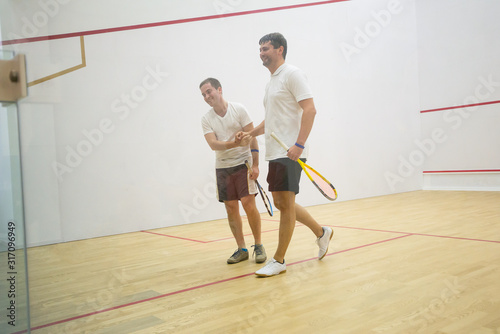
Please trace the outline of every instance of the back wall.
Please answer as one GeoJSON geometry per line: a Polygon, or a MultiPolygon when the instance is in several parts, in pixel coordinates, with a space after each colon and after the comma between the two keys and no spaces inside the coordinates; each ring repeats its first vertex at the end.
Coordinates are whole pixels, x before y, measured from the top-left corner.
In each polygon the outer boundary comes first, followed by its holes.
{"type": "MultiPolygon", "coordinates": [[[[205,142],[199,119],[208,109],[198,89],[199,82],[210,75],[221,80],[226,100],[244,103],[256,125],[264,118],[262,100],[269,73],[260,62],[258,40],[266,33],[280,31],[288,39],[289,51],[286,61],[303,69],[307,74],[313,90],[318,113],[310,140],[311,148],[309,162],[333,181],[339,192],[339,201],[422,189],[422,166],[401,174],[401,158],[410,154],[420,133],[417,42],[415,5],[413,0],[326,1],[322,2],[273,1],[273,8],[265,1],[149,1],[145,4],[132,1],[54,1],[50,9],[31,2],[10,2],[12,18],[2,30],[5,47],[27,54],[30,81],[29,96],[20,104],[28,239],[29,245],[39,245],[224,218],[224,207],[215,199],[214,154],[205,142]]],[[[305,178],[297,201],[306,206],[328,203],[305,178]]],[[[266,163],[261,163],[261,183],[265,183],[266,163]]]]}

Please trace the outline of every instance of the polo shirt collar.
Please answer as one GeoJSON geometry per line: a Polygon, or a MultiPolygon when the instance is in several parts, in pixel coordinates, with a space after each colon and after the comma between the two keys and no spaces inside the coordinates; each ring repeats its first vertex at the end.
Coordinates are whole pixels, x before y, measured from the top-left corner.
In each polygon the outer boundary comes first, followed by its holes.
{"type": "Polygon", "coordinates": [[[285,63],[284,63],[271,75],[273,76],[277,75],[285,68],[287,64],[285,63]]]}

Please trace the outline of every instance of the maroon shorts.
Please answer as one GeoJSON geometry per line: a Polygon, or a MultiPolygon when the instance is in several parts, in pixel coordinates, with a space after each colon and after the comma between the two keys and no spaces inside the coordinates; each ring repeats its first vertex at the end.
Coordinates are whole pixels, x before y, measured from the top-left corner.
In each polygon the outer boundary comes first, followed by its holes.
{"type": "Polygon", "coordinates": [[[238,200],[251,194],[254,195],[258,192],[255,181],[249,179],[248,169],[245,164],[244,164],[233,167],[216,169],[217,189],[217,197],[220,202],[235,200],[238,200]]]}

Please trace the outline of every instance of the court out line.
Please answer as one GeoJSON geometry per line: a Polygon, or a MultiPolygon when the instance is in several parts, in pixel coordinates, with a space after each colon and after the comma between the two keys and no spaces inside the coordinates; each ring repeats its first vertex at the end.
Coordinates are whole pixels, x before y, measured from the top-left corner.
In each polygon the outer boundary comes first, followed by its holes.
{"type": "MultiPolygon", "coordinates": [[[[229,237],[212,240],[200,240],[182,237],[165,234],[150,231],[144,230],[142,231],[140,231],[140,232],[152,234],[160,236],[178,239],[183,240],[200,243],[206,244],[221,241],[234,239],[235,238],[231,236],[229,237]]],[[[269,230],[263,231],[261,231],[261,233],[265,233],[277,231],[280,229],[278,228],[269,230]]],[[[296,227],[304,226],[302,224],[296,224],[296,227]]],[[[253,234],[249,233],[244,235],[245,236],[250,236],[253,234]]]]}
{"type": "Polygon", "coordinates": [[[357,227],[341,226],[329,225],[330,227],[349,229],[379,232],[394,233],[407,235],[418,236],[423,236],[439,238],[443,238],[460,240],[469,241],[485,242],[494,243],[500,243],[500,241],[494,240],[481,239],[450,236],[439,235],[420,233],[409,232],[397,231],[385,230],[365,228],[357,227]]]}
{"type": "Polygon", "coordinates": [[[349,0],[331,0],[327,1],[323,1],[276,7],[267,8],[237,12],[205,16],[174,20],[151,23],[141,24],[126,26],[110,28],[92,30],[80,32],[68,33],[44,36],[32,37],[8,40],[0,41],[0,45],[10,45],[28,43],[76,37],[124,31],[133,30],[186,23],[240,16],[285,10],[323,5],[351,1],[349,0]]]}
{"type": "MultiPolygon", "coordinates": [[[[400,236],[375,242],[360,246],[349,248],[344,250],[338,251],[325,255],[325,258],[326,257],[342,253],[359,249],[379,244],[395,240],[412,236],[412,234],[405,234],[400,236]]],[[[307,262],[318,258],[316,257],[308,259],[297,261],[286,265],[292,265],[307,262]]]]}
{"type": "Polygon", "coordinates": [[[500,169],[485,169],[481,170],[477,169],[475,170],[443,170],[427,171],[423,171],[424,174],[442,174],[465,173],[499,173],[500,169]]]}
{"type": "MultiPolygon", "coordinates": [[[[80,315],[38,326],[32,327],[30,331],[46,328],[84,318],[95,315],[117,310],[151,301],[160,299],[179,294],[204,288],[210,286],[216,285],[255,275],[254,272],[249,273],[232,277],[187,288],[152,297],[104,309],[80,315]]],[[[412,235],[408,234],[367,244],[350,248],[343,250],[327,254],[325,257],[356,250],[392,241],[411,236],[412,235]]],[[[317,260],[317,257],[307,259],[287,264],[289,266],[314,260],[317,260]]],[[[15,334],[27,333],[27,330],[13,333],[15,334]]]]}
{"type": "Polygon", "coordinates": [[[492,104],[496,104],[500,103],[500,100],[496,101],[492,101],[479,103],[464,105],[458,106],[446,107],[434,109],[424,110],[420,111],[420,113],[427,113],[441,111],[456,109],[467,108],[479,106],[489,105],[492,104]]]}
{"type": "MultiPolygon", "coordinates": [[[[366,228],[346,226],[330,225],[324,225],[329,227],[339,228],[369,231],[376,232],[391,233],[408,235],[423,236],[440,238],[444,238],[468,241],[486,242],[493,243],[500,243],[500,241],[474,238],[470,238],[451,236],[440,235],[420,233],[412,232],[398,231],[366,228]]],[[[205,241],[186,238],[147,231],[140,231],[145,233],[156,234],[156,235],[184,240],[201,243],[210,243],[232,239],[234,237],[230,237],[213,240],[205,241]]],[[[263,231],[260,233],[264,233],[273,232],[279,230],[279,228],[275,229],[263,231]]],[[[300,224],[296,224],[296,227],[300,227],[305,225],[300,224]]],[[[247,234],[244,236],[249,236],[252,234],[247,234]]]]}

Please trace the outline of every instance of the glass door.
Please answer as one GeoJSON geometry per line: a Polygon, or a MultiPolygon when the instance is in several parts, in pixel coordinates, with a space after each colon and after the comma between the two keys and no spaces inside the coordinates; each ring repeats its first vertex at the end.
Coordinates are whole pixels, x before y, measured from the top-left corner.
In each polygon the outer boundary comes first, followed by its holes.
{"type": "MultiPolygon", "coordinates": [[[[0,102],[0,297],[0,333],[30,333],[29,301],[26,240],[24,216],[23,194],[18,113],[17,102],[0,102]]],[[[14,53],[0,50],[0,61],[14,59],[14,53]]],[[[2,84],[1,90],[6,90],[4,81],[0,80],[2,84]]],[[[0,77],[6,74],[0,72],[0,77]]]]}

